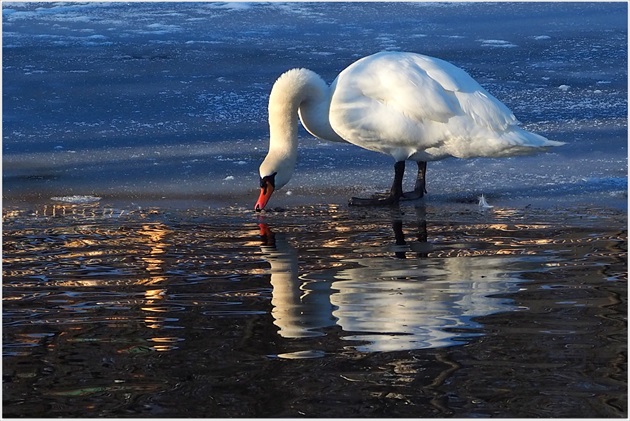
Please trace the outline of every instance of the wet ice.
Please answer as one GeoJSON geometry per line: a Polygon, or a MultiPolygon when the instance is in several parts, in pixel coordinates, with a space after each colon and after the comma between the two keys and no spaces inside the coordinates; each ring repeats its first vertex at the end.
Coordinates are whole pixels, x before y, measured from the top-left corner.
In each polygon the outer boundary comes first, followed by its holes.
{"type": "MultiPolygon", "coordinates": [[[[445,161],[428,166],[429,200],[475,199],[479,194],[511,204],[530,200],[548,203],[558,199],[554,184],[573,202],[594,200],[622,203],[626,201],[627,169],[627,27],[624,4],[590,5],[537,4],[528,6],[512,3],[494,4],[488,9],[472,4],[335,4],[155,3],[121,4],[3,3],[4,101],[3,168],[5,200],[19,200],[90,194],[113,200],[173,197],[201,200],[210,206],[233,205],[249,206],[257,186],[257,168],[266,151],[268,131],[266,112],[268,93],[277,75],[292,67],[309,67],[331,82],[337,73],[359,57],[384,49],[414,51],[443,58],[465,69],[494,95],[507,104],[526,128],[568,145],[535,157],[504,160],[445,161]]],[[[392,159],[350,146],[329,144],[313,139],[302,129],[299,161],[295,177],[287,188],[293,192],[291,200],[279,204],[335,202],[344,203],[350,195],[390,187],[392,159]]]]}

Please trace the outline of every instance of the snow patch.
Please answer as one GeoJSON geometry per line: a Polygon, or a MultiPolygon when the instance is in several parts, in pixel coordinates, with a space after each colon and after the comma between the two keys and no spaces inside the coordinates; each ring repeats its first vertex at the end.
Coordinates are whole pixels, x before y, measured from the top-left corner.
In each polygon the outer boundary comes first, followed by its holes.
{"type": "Polygon", "coordinates": [[[149,28],[149,31],[139,31],[140,33],[161,34],[171,33],[180,31],[182,30],[181,26],[170,24],[155,23],[147,25],[147,28],[149,28]]]}
{"type": "Polygon", "coordinates": [[[71,196],[65,196],[51,197],[51,200],[63,202],[68,203],[78,204],[91,203],[97,202],[101,200],[101,197],[94,196],[88,195],[73,195],[71,196]]]}
{"type": "Polygon", "coordinates": [[[513,48],[518,47],[517,45],[505,40],[491,39],[480,39],[481,45],[482,47],[503,48],[513,48]]]}

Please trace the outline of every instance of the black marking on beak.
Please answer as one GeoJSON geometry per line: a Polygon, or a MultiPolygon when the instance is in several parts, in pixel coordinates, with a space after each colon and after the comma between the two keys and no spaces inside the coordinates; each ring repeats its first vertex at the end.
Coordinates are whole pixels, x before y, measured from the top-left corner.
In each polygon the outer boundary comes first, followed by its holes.
{"type": "Polygon", "coordinates": [[[274,173],[268,176],[262,177],[260,179],[260,188],[265,189],[264,191],[266,194],[266,190],[269,184],[270,185],[275,189],[275,177],[277,173],[278,172],[274,172],[274,173]]]}

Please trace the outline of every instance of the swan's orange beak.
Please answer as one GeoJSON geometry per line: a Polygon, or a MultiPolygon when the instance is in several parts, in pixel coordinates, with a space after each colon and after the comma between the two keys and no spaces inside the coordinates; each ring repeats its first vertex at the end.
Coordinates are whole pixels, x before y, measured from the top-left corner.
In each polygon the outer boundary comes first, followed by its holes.
{"type": "Polygon", "coordinates": [[[261,183],[261,191],[258,200],[255,205],[255,211],[259,212],[262,211],[267,204],[274,190],[273,184],[266,180],[261,183]]]}

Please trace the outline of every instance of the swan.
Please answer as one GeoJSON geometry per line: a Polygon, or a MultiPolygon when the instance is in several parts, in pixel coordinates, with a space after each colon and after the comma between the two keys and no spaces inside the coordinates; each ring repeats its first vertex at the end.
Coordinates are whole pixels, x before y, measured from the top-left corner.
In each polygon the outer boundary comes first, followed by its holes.
{"type": "Polygon", "coordinates": [[[307,131],[315,137],[329,141],[350,143],[368,150],[390,155],[394,158],[394,179],[390,192],[385,197],[351,198],[349,205],[384,205],[396,203],[400,200],[422,198],[426,192],[425,179],[427,162],[446,158],[503,157],[530,153],[543,148],[565,144],[522,129],[513,113],[502,103],[483,88],[463,70],[444,60],[415,53],[385,51],[361,58],[342,71],[330,86],[315,72],[302,68],[288,70],[279,77],[272,87],[268,105],[270,133],[268,153],[260,166],[260,196],[255,205],[256,212],[263,210],[274,191],[286,185],[292,176],[297,159],[298,117],[307,131]],[[417,162],[418,172],[413,192],[403,193],[402,183],[406,160],[417,162]]]}

